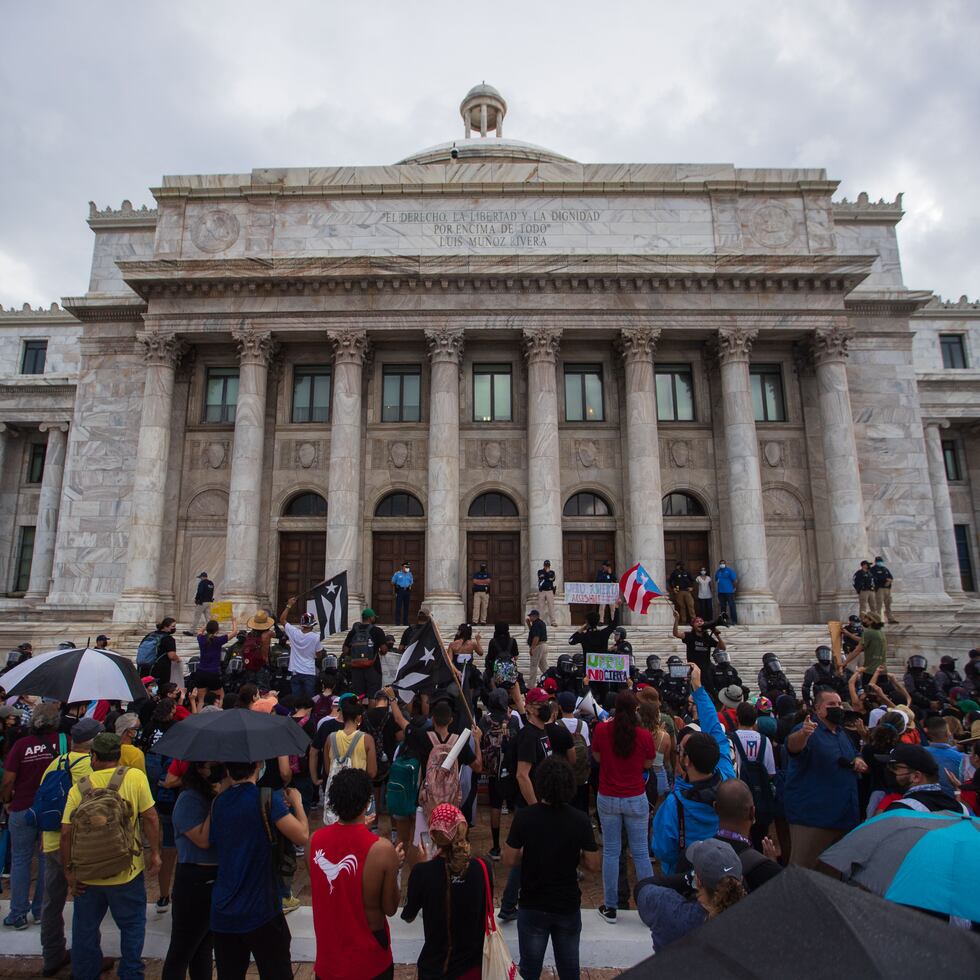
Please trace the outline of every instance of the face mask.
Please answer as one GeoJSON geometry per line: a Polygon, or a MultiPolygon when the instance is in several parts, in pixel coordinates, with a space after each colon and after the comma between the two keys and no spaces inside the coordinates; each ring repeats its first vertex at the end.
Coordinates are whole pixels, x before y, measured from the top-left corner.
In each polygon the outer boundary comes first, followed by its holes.
{"type": "Polygon", "coordinates": [[[552,712],[550,706],[545,705],[538,708],[537,713],[538,719],[544,722],[550,721],[552,712]]]}
{"type": "Polygon", "coordinates": [[[148,688],[148,691],[151,697],[155,697],[158,692],[157,686],[153,685],[148,688]]]}
{"type": "Polygon", "coordinates": [[[258,770],[256,782],[261,781],[266,771],[266,766],[265,762],[262,762],[258,770]]]}
{"type": "Polygon", "coordinates": [[[726,564],[727,563],[722,562],[719,567],[722,568],[728,567],[726,565],[726,564]]]}
{"type": "Polygon", "coordinates": [[[826,711],[825,718],[827,722],[836,725],[841,725],[844,720],[844,709],[840,706],[831,706],[826,711]]]}
{"type": "Polygon", "coordinates": [[[703,576],[707,574],[706,571],[706,569],[701,569],[699,573],[703,576]]]}

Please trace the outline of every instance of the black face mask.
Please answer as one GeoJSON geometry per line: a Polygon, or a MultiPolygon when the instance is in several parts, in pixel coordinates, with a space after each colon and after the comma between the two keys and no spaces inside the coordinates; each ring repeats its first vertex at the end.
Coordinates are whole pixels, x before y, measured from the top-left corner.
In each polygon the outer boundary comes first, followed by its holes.
{"type": "Polygon", "coordinates": [[[834,706],[827,709],[825,717],[827,722],[836,725],[841,725],[844,720],[844,709],[839,706],[834,706]]]}

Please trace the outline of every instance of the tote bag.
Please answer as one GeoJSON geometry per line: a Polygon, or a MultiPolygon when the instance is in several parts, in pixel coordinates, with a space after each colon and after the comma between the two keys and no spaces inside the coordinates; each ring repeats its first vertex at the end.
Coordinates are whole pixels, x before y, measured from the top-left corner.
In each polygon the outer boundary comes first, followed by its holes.
{"type": "Polygon", "coordinates": [[[480,864],[483,871],[486,890],[486,930],[483,951],[482,980],[518,980],[518,966],[513,962],[507,943],[495,922],[493,896],[490,887],[489,877],[485,863],[481,859],[480,864]]]}

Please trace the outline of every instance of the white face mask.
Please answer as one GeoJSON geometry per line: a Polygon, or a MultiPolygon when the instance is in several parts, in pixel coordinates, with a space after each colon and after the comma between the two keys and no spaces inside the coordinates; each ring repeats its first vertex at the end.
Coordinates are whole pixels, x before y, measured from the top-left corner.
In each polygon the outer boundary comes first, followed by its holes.
{"type": "Polygon", "coordinates": [[[725,568],[726,567],[726,563],[722,562],[719,567],[721,568],[725,568]]]}

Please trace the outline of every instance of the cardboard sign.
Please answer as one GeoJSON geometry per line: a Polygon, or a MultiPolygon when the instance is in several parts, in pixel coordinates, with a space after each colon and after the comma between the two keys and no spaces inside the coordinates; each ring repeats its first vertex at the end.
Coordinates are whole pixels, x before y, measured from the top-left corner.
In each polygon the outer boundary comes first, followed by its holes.
{"type": "Polygon", "coordinates": [[[586,676],[589,681],[624,683],[629,680],[629,655],[613,653],[586,653],[586,676]]]}
{"type": "Polygon", "coordinates": [[[230,623],[233,611],[232,602],[222,601],[220,602],[212,602],[211,606],[210,617],[220,623],[230,623]]]}
{"type": "Polygon", "coordinates": [[[614,605],[620,595],[619,582],[606,583],[594,582],[579,583],[566,581],[564,590],[565,602],[569,604],[614,605]]]}

